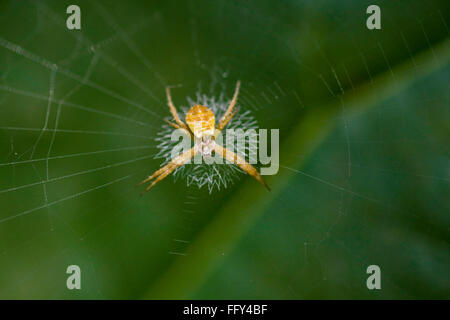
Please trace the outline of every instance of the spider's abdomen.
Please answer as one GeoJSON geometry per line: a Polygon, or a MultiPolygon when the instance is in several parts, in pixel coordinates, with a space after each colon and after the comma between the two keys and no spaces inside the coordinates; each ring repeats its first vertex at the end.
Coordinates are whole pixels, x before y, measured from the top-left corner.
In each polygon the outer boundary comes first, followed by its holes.
{"type": "Polygon", "coordinates": [[[210,135],[214,135],[215,127],[215,117],[212,111],[208,108],[202,105],[195,105],[191,107],[186,116],[186,122],[191,130],[195,136],[199,138],[210,135]]]}

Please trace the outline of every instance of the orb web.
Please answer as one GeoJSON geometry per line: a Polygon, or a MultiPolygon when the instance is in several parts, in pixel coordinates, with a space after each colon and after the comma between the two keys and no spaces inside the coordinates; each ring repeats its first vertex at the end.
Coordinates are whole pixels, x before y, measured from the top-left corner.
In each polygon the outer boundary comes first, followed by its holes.
{"type": "MultiPolygon", "coordinates": [[[[439,298],[448,291],[446,278],[448,237],[443,227],[448,221],[446,198],[449,180],[444,126],[448,117],[448,55],[441,45],[448,46],[448,11],[441,4],[416,1],[383,3],[384,24],[381,32],[364,31],[365,5],[339,1],[285,2],[275,10],[243,1],[212,1],[186,7],[165,2],[137,1],[124,2],[80,1],[85,23],[80,31],[67,31],[65,1],[9,1],[0,6],[0,115],[0,209],[0,297],[10,299],[82,298],[89,299],[142,297],[143,292],[172,266],[167,254],[176,255],[178,265],[186,271],[203,266],[211,276],[202,288],[200,280],[188,280],[201,289],[194,298],[291,299],[320,298],[369,298],[369,294],[361,279],[366,265],[378,262],[387,267],[383,277],[386,285],[380,294],[385,298],[426,298],[423,289],[439,298]],[[186,89],[176,107],[180,115],[197,100],[211,108],[222,98],[225,105],[230,98],[236,79],[243,81],[239,100],[241,111],[229,125],[230,129],[248,109],[263,128],[280,128],[283,144],[297,128],[304,130],[305,136],[280,157],[279,192],[263,193],[252,204],[240,207],[234,198],[250,188],[237,187],[233,195],[207,194],[208,186],[223,190],[244,175],[234,164],[217,168],[185,166],[143,198],[133,186],[165,162],[165,158],[151,160],[159,150],[154,140],[169,113],[164,94],[165,86],[181,82],[186,89]],[[221,243],[234,243],[234,250],[210,250],[193,264],[182,261],[194,257],[192,247],[219,247],[213,238],[202,237],[227,216],[227,230],[221,234],[221,243]],[[82,291],[69,294],[61,278],[68,263],[81,264],[85,285],[82,291]],[[383,98],[378,81],[381,76],[388,91],[390,99],[383,98]],[[359,92],[373,92],[381,98],[363,100],[359,92]],[[173,195],[173,179],[183,186],[179,195],[173,195]],[[337,111],[322,120],[323,106],[337,111]],[[215,265],[213,257],[224,254],[228,258],[215,265]],[[254,221],[238,233],[240,222],[254,221]],[[209,266],[223,265],[212,273],[209,266]],[[323,128],[324,137],[313,136],[323,128]],[[328,124],[333,124],[334,131],[326,132],[328,124]],[[215,84],[212,91],[204,84],[215,84]],[[237,214],[228,214],[231,207],[237,214]]],[[[184,289],[182,274],[171,273],[164,278],[184,289]]],[[[224,108],[216,108],[218,119],[224,108]]]]}

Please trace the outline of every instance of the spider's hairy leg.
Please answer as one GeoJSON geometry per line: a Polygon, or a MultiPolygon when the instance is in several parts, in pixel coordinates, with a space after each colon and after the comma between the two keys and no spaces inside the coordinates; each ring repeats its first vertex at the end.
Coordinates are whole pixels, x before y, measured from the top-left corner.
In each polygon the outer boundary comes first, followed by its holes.
{"type": "Polygon", "coordinates": [[[173,127],[180,130],[184,133],[192,138],[194,138],[194,137],[191,131],[188,130],[182,127],[177,124],[167,120],[163,120],[167,123],[173,127]]]}
{"type": "Polygon", "coordinates": [[[219,129],[220,122],[219,124],[215,130],[214,137],[217,138],[217,136],[221,133],[223,129],[234,116],[237,112],[237,110],[234,110],[231,114],[230,113],[226,119],[223,119],[223,123],[224,123],[221,129],[219,129]]]}
{"type": "Polygon", "coordinates": [[[192,148],[174,158],[171,162],[166,165],[155,172],[150,176],[142,181],[137,185],[141,185],[153,179],[156,179],[140,194],[142,194],[148,191],[155,185],[166,177],[171,173],[177,168],[183,165],[188,161],[194,156],[196,152],[194,148],[192,148]]]}
{"type": "Polygon", "coordinates": [[[237,165],[246,172],[253,177],[262,184],[270,191],[270,189],[256,169],[250,164],[240,157],[240,156],[233,152],[224,148],[218,144],[216,142],[214,151],[217,153],[225,159],[237,165]]]}
{"type": "Polygon", "coordinates": [[[172,100],[170,92],[170,88],[168,85],[166,88],[166,92],[168,101],[168,105],[170,109],[170,111],[176,123],[181,127],[189,131],[188,127],[187,126],[179,117],[175,107],[172,100]]]}
{"type": "Polygon", "coordinates": [[[240,87],[240,81],[237,81],[237,82],[234,94],[231,102],[227,110],[219,122],[218,126],[217,124],[217,129],[219,130],[223,130],[223,129],[233,117],[235,113],[237,112],[233,111],[235,105],[237,101],[238,96],[240,87]]]}

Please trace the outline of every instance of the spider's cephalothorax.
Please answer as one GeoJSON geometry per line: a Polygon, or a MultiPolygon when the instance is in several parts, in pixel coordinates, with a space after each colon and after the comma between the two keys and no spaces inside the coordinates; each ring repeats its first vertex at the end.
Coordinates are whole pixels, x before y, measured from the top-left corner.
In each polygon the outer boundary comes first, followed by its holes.
{"type": "Polygon", "coordinates": [[[210,156],[213,151],[230,162],[235,164],[257,180],[270,190],[256,169],[234,152],[226,149],[219,144],[215,142],[215,139],[237,112],[233,110],[237,101],[240,85],[238,80],[233,98],[225,113],[216,126],[214,113],[208,107],[198,104],[191,107],[186,115],[185,123],[180,119],[171,98],[169,86],[166,89],[168,103],[170,110],[175,121],[175,123],[167,121],[173,127],[181,130],[191,137],[195,142],[193,147],[174,158],[165,166],[161,168],[145,179],[140,184],[145,183],[153,179],[156,179],[144,190],[147,191],[160,181],[162,180],[179,167],[183,165],[198,153],[204,156],[210,156]]]}

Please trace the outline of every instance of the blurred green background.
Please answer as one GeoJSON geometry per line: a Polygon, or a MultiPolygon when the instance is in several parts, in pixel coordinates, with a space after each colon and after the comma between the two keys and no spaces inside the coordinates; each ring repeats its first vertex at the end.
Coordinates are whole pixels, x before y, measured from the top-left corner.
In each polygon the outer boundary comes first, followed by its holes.
{"type": "Polygon", "coordinates": [[[70,1],[0,1],[0,298],[63,299],[198,299],[387,299],[450,298],[449,107],[449,1],[343,1],[333,0],[287,1],[70,1]],[[211,193],[168,178],[142,198],[134,185],[160,166],[154,139],[168,113],[164,91],[165,85],[182,85],[172,91],[176,106],[187,106],[187,97],[198,93],[231,98],[237,79],[243,81],[239,101],[242,110],[251,109],[261,128],[280,128],[280,168],[277,175],[265,177],[273,190],[269,193],[246,174],[226,189],[211,193]],[[71,4],[80,5],[82,30],[70,32],[66,27],[66,7],[71,4]],[[381,6],[382,30],[366,29],[366,9],[371,3],[381,6]],[[381,268],[382,289],[370,291],[366,286],[366,268],[373,263],[381,268]],[[82,290],[66,289],[67,265],[79,265],[82,273],[82,290]]]}

